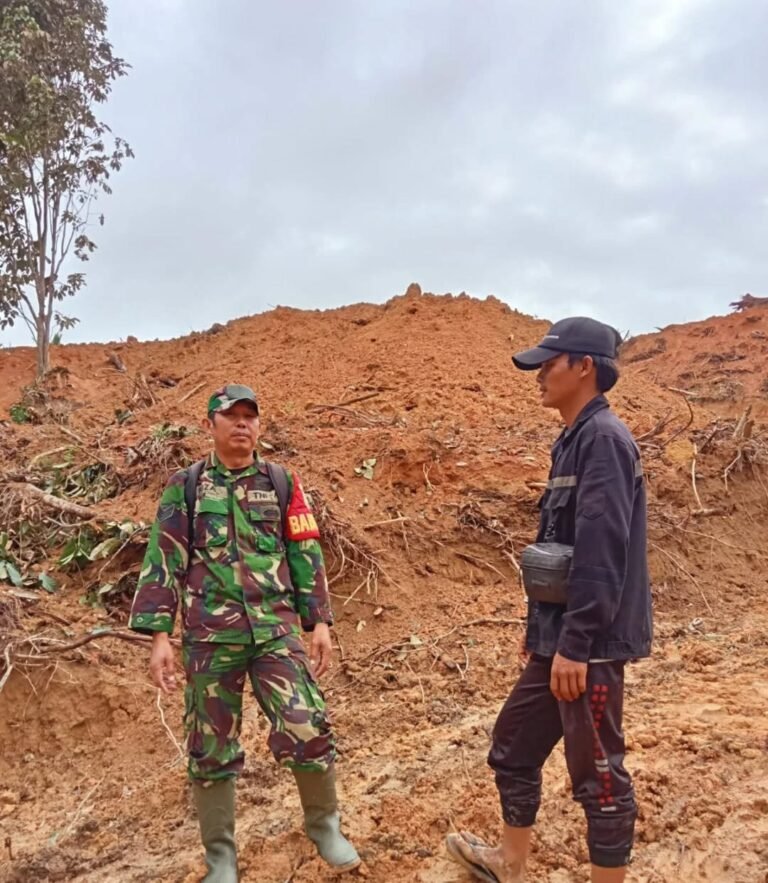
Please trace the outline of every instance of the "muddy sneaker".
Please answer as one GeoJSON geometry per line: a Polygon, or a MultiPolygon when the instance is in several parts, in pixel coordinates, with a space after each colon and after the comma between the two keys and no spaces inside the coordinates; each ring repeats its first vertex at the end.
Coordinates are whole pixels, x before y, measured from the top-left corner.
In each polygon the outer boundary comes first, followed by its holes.
{"type": "Polygon", "coordinates": [[[446,847],[449,854],[453,859],[471,873],[474,877],[487,883],[523,883],[524,879],[523,871],[519,864],[512,865],[504,861],[499,847],[491,847],[479,838],[468,832],[461,832],[448,835],[446,839],[446,847]]]}

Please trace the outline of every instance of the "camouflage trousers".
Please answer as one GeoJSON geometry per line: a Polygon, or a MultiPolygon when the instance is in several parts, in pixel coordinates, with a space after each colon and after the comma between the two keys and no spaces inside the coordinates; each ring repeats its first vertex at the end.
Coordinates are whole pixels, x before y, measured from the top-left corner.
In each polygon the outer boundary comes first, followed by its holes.
{"type": "Polygon", "coordinates": [[[183,645],[183,659],[187,682],[185,693],[185,731],[187,736],[188,772],[191,779],[217,780],[237,775],[243,769],[244,753],[239,742],[242,718],[242,699],[246,676],[250,678],[255,697],[271,725],[268,745],[279,764],[292,768],[311,771],[325,771],[335,758],[335,744],[322,693],[311,671],[308,657],[300,640],[294,636],[286,636],[265,644],[229,644],[197,642],[183,645]]]}

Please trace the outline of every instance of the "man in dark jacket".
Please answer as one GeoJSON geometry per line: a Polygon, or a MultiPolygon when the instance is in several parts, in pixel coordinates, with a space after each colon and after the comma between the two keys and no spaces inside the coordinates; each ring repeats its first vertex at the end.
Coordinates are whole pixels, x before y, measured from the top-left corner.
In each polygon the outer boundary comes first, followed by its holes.
{"type": "Polygon", "coordinates": [[[522,882],[534,823],[541,799],[541,767],[562,737],[575,800],[581,803],[586,814],[593,883],[622,883],[631,852],[637,810],[631,780],[623,765],[625,749],[622,728],[624,669],[627,660],[649,656],[652,637],[651,599],[646,556],[646,495],[639,450],[627,427],[612,413],[603,394],[614,386],[619,376],[615,361],[621,336],[612,328],[589,318],[568,318],[555,324],[539,346],[512,358],[519,370],[538,370],[543,406],[558,409],[566,426],[552,449],[552,468],[543,498],[537,544],[561,544],[572,549],[571,567],[565,575],[563,604],[530,599],[523,655],[527,665],[497,719],[489,759],[500,795],[504,827],[501,844],[493,849],[468,832],[448,836],[449,853],[480,879],[502,883],[522,882]]]}

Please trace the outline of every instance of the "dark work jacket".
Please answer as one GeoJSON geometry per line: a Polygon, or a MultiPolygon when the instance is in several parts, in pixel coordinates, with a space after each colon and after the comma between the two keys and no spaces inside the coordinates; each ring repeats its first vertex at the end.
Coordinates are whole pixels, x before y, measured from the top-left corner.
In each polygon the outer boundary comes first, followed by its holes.
{"type": "Polygon", "coordinates": [[[552,464],[548,484],[540,503],[541,513],[537,542],[555,542],[574,546],[573,559],[567,586],[568,605],[529,602],[526,649],[548,657],[558,652],[569,659],[582,662],[598,659],[621,660],[649,656],[652,638],[652,608],[647,562],[647,527],[646,492],[639,450],[627,426],[610,411],[606,398],[600,395],[587,404],[571,428],[563,430],[552,450],[552,464]]]}

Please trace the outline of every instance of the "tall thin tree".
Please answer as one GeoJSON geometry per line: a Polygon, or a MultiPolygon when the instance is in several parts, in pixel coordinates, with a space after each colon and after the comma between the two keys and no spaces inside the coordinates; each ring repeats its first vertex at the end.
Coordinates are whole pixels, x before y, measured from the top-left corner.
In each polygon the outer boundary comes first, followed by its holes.
{"type": "Polygon", "coordinates": [[[37,348],[37,376],[43,376],[48,369],[52,328],[67,329],[79,320],[59,313],[59,303],[83,288],[85,275],[72,269],[71,259],[88,260],[96,247],[90,235],[94,224],[103,222],[103,215],[94,218],[94,203],[99,193],[110,193],[110,178],[133,153],[126,141],[112,135],[109,127],[95,116],[95,108],[107,100],[114,81],[128,72],[127,62],[115,56],[107,36],[107,7],[101,0],[0,0],[0,329],[22,320],[27,324],[37,348]]]}

